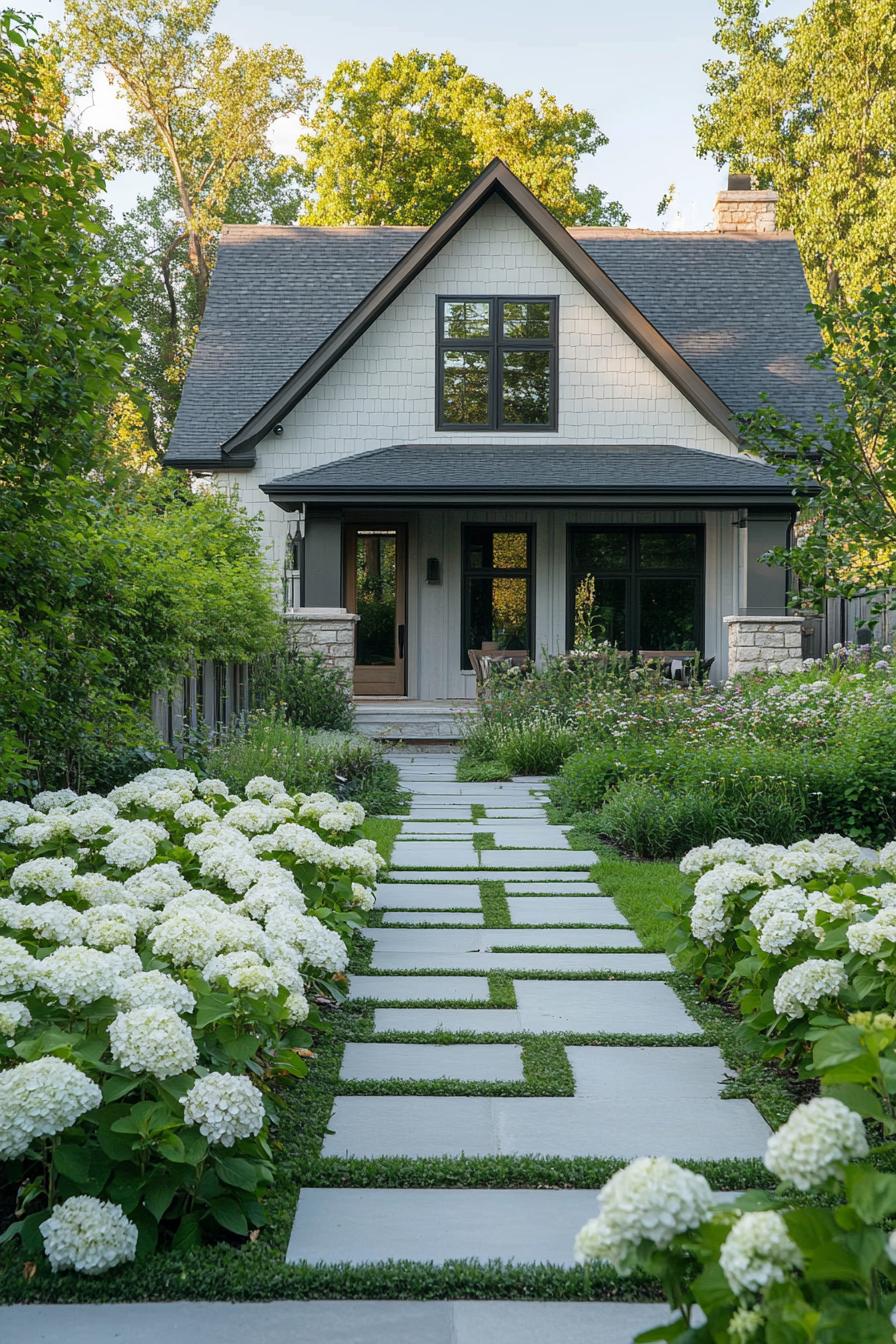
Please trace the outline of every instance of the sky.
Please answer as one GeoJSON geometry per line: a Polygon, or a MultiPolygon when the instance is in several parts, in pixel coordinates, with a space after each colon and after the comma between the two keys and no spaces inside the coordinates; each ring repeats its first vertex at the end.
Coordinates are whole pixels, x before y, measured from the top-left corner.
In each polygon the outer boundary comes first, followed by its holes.
{"type": "MultiPolygon", "coordinates": [[[[546,88],[561,101],[592,111],[610,143],[581,163],[579,185],[594,182],[624,205],[636,227],[660,227],[656,206],[672,182],[677,190],[664,226],[676,229],[701,229],[711,225],[713,197],[724,185],[725,172],[696,154],[693,116],[707,89],[702,65],[716,53],[713,41],[716,0],[470,0],[390,0],[385,4],[353,0],[220,0],[215,25],[241,46],[288,43],[303,54],[308,72],[325,78],[341,58],[369,59],[415,48],[436,52],[450,50],[475,73],[500,84],[508,93],[546,88]]],[[[98,87],[87,118],[99,126],[120,124],[123,111],[110,90],[98,87]]],[[[123,174],[110,188],[111,203],[119,210],[132,204],[141,184],[136,174],[123,174]]],[[[62,0],[30,0],[30,12],[61,18],[62,0]]],[[[275,140],[277,148],[292,149],[295,126],[279,126],[275,140]]],[[[783,0],[775,0],[772,11],[793,11],[783,0]]]]}

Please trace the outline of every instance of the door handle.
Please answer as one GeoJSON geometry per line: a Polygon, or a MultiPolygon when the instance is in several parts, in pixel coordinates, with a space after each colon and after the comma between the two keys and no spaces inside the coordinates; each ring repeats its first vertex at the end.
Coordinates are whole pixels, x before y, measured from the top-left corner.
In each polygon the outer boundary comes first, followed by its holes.
{"type": "Polygon", "coordinates": [[[406,627],[403,623],[398,625],[398,656],[400,660],[404,657],[405,647],[405,637],[406,627]]]}

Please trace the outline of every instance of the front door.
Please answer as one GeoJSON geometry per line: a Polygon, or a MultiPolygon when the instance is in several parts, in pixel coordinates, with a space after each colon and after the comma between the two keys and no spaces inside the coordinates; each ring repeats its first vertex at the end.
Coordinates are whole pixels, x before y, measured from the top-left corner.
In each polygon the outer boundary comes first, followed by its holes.
{"type": "Polygon", "coordinates": [[[404,526],[352,525],[346,527],[346,607],[357,615],[354,690],[357,695],[386,696],[403,696],[406,692],[405,656],[406,650],[406,540],[404,526]]]}

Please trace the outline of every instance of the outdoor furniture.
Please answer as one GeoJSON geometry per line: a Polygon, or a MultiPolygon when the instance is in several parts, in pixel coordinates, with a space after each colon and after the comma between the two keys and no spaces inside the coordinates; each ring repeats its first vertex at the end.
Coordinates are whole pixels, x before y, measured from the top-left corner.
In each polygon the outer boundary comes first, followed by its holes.
{"type": "Polygon", "coordinates": [[[672,680],[688,682],[692,679],[695,669],[702,674],[709,670],[714,658],[703,664],[699,650],[647,650],[643,649],[638,652],[643,665],[656,667],[662,675],[672,680]]]}
{"type": "Polygon", "coordinates": [[[485,685],[492,667],[497,662],[509,663],[518,667],[524,667],[529,661],[529,652],[524,650],[511,650],[501,649],[496,645],[484,643],[481,649],[468,649],[468,656],[476,676],[477,689],[485,685]]]}

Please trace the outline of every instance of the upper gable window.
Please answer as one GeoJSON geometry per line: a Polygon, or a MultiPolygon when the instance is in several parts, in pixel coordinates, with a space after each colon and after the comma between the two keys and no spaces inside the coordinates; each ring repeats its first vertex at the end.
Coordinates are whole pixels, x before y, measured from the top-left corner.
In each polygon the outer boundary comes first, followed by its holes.
{"type": "Polygon", "coordinates": [[[553,298],[513,298],[442,298],[438,299],[437,378],[437,427],[443,429],[520,431],[557,429],[557,300],[553,298]]]}

